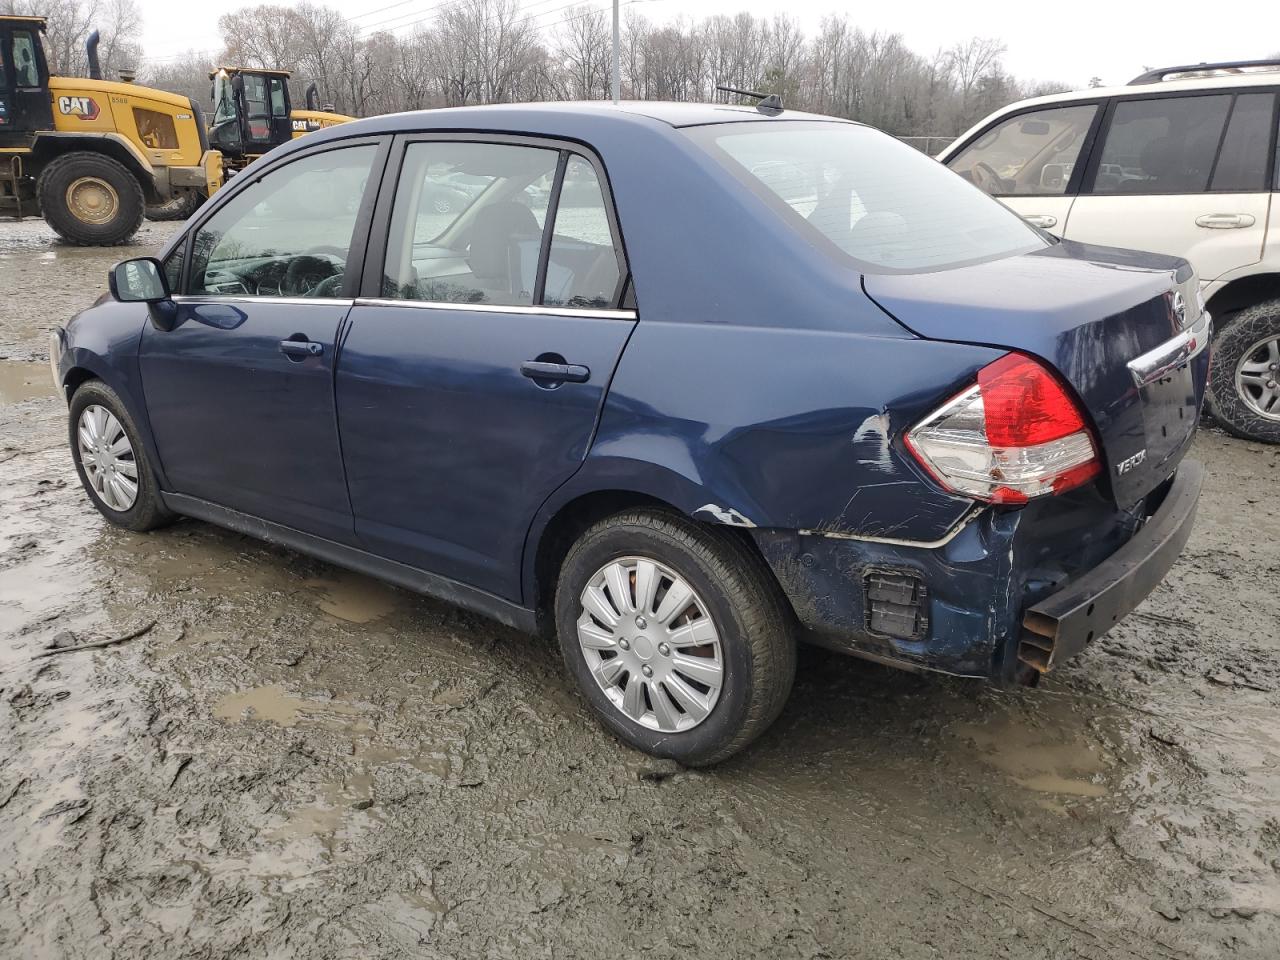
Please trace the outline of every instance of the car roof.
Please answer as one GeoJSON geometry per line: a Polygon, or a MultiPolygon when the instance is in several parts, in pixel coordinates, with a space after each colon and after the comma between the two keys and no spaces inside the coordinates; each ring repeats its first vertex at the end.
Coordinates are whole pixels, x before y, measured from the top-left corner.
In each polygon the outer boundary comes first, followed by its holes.
{"type": "Polygon", "coordinates": [[[527,136],[579,141],[601,148],[612,138],[638,133],[644,136],[672,137],[679,128],[743,122],[785,124],[799,121],[864,126],[847,120],[797,111],[758,110],[753,106],[746,106],[650,101],[556,101],[442,108],[373,116],[324,128],[271,150],[268,156],[275,157],[349,138],[405,133],[473,133],[527,136]]]}
{"type": "Polygon", "coordinates": [[[757,121],[784,122],[797,120],[854,123],[840,118],[789,110],[761,110],[751,105],[740,105],[655,101],[549,101],[440,108],[387,115],[383,118],[394,122],[395,127],[435,126],[439,125],[456,126],[460,121],[473,122],[481,129],[488,127],[499,129],[508,116],[518,115],[534,118],[587,117],[596,116],[617,121],[656,121],[675,128],[722,123],[757,121]]]}
{"type": "Polygon", "coordinates": [[[1184,92],[1210,92],[1252,87],[1280,87],[1280,71],[1273,68],[1195,77],[1183,79],[1128,84],[1121,86],[1099,87],[1054,94],[1017,101],[987,115],[945,147],[938,155],[940,159],[949,156],[953,149],[971,139],[975,134],[995,120],[1006,115],[1020,113],[1036,107],[1047,107],[1119,97],[1147,97],[1184,92]]]}

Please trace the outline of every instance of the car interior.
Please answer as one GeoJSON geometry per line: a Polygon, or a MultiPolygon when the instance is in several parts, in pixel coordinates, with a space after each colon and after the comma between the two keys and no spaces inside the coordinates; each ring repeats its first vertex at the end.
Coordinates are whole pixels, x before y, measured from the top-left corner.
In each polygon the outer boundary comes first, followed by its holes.
{"type": "MultiPolygon", "coordinates": [[[[391,224],[383,295],[395,300],[532,306],[558,151],[507,145],[440,142],[409,145],[391,224]],[[441,211],[430,200],[443,186],[464,202],[441,211]]],[[[334,297],[341,291],[352,230],[368,168],[344,167],[341,155],[355,151],[337,151],[328,162],[323,154],[300,161],[296,175],[274,182],[270,175],[262,181],[264,193],[244,193],[213,217],[196,235],[192,293],[247,296],[334,297]]],[[[575,185],[561,199],[548,258],[543,304],[604,309],[615,304],[620,274],[604,199],[593,166],[583,158],[573,156],[566,165],[565,182],[575,185]]]]}
{"type": "MultiPolygon", "coordinates": [[[[532,305],[550,193],[536,186],[551,181],[559,157],[555,151],[495,144],[438,143],[411,145],[401,177],[397,207],[392,224],[383,295],[399,299],[503,305],[532,305]],[[489,181],[460,213],[437,214],[425,201],[434,188],[464,178],[481,178],[489,181]]],[[[618,277],[618,266],[601,193],[590,164],[580,158],[571,159],[565,180],[580,185],[574,192],[564,191],[551,244],[544,300],[548,304],[605,308],[613,303],[618,277]],[[590,177],[590,190],[581,185],[590,177]],[[572,229],[576,213],[579,229],[572,229]]]]}

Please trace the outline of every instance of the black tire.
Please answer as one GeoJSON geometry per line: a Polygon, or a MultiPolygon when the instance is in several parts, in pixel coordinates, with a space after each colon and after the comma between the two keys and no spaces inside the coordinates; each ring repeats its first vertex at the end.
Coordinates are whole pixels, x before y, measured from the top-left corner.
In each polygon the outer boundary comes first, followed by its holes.
{"type": "Polygon", "coordinates": [[[135,234],[145,217],[145,200],[142,188],[137,179],[123,164],[102,154],[81,151],[64,154],[51,162],[40,175],[37,187],[40,204],[45,220],[62,238],[74,244],[110,246],[122,244],[135,234]],[[72,185],[82,178],[89,178],[103,182],[114,192],[117,201],[112,216],[100,223],[80,218],[69,205],[67,194],[72,185]]]}
{"type": "Polygon", "coordinates": [[[1212,417],[1228,431],[1245,439],[1280,444],[1280,420],[1266,418],[1250,408],[1236,387],[1236,370],[1246,355],[1253,353],[1259,344],[1270,338],[1280,337],[1280,299],[1257,304],[1238,313],[1215,335],[1213,342],[1214,354],[1207,394],[1207,406],[1212,417]]]}
{"type": "Polygon", "coordinates": [[[100,380],[89,380],[79,386],[71,399],[69,415],[69,441],[75,466],[81,482],[93,505],[113,524],[133,531],[144,532],[172,522],[176,516],[165,508],[153,470],[139,432],[127,409],[114,390],[100,380]],[[137,496],[128,510],[117,510],[107,504],[93,487],[82,462],[77,430],[82,412],[92,404],[106,408],[118,420],[130,442],[138,475],[137,496]]]}
{"type": "Polygon", "coordinates": [[[145,209],[146,218],[154,222],[183,221],[189,218],[199,207],[204,199],[194,192],[181,193],[164,204],[147,205],[145,209]]]}
{"type": "Polygon", "coordinates": [[[587,530],[569,552],[561,568],[556,592],[555,621],[562,654],[583,695],[602,724],[625,742],[649,754],[696,766],[716,764],[743,749],[771,725],[783,708],[795,678],[797,632],[793,614],[771,574],[757,555],[726,531],[699,525],[676,513],[658,510],[635,510],[604,519],[587,530]],[[684,578],[705,605],[719,633],[724,674],[719,696],[707,717],[689,730],[665,733],[638,723],[613,704],[596,682],[578,641],[577,621],[583,609],[580,597],[589,580],[610,561],[626,557],[641,557],[656,560],[684,578]]]}

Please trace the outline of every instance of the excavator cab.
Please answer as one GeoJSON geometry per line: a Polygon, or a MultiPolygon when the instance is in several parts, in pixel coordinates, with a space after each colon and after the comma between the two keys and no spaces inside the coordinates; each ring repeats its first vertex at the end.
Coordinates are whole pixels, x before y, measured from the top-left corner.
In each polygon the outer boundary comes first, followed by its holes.
{"type": "Polygon", "coordinates": [[[230,67],[223,67],[211,74],[213,113],[209,142],[233,162],[258,156],[292,139],[291,108],[287,71],[230,67]]]}
{"type": "Polygon", "coordinates": [[[47,131],[53,127],[52,101],[49,89],[49,74],[41,36],[45,28],[44,18],[0,15],[0,150],[30,147],[39,131],[47,131]]]}

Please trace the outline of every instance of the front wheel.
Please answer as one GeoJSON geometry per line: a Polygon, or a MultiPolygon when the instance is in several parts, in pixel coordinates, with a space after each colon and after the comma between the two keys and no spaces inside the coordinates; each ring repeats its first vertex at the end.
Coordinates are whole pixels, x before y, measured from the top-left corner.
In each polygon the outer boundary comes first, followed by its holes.
{"type": "Polygon", "coordinates": [[[794,680],[796,649],[794,619],[778,587],[758,556],[726,532],[694,523],[675,513],[645,510],[620,514],[595,524],[574,544],[561,569],[556,598],[556,625],[563,658],[596,716],[624,741],[645,752],[695,766],[716,763],[740,751],[768,728],[782,709],[794,680]]]}
{"type": "Polygon", "coordinates": [[[100,381],[90,379],[77,389],[71,400],[69,422],[70,445],[77,473],[92,503],[113,524],[139,532],[156,528],[173,520],[174,516],[163,504],[157,482],[137,428],[120,398],[110,387],[100,381]]]}
{"type": "Polygon", "coordinates": [[[65,240],[82,245],[119,245],[132,237],[142,223],[145,211],[145,200],[141,186],[132,172],[113,158],[97,153],[80,151],[65,154],[54,159],[40,175],[37,186],[40,204],[47,223],[65,240]]]}
{"type": "Polygon", "coordinates": [[[1280,444],[1280,299],[1252,306],[1233,317],[1215,337],[1213,344],[1214,354],[1207,398],[1208,408],[1213,417],[1229,431],[1246,439],[1280,444]]]}

